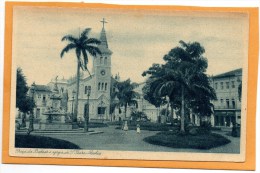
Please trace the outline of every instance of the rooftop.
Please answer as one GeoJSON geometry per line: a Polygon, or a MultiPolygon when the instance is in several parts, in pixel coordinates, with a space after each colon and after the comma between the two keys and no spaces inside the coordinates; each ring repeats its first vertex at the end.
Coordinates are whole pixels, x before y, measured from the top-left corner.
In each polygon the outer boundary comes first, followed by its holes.
{"type": "Polygon", "coordinates": [[[240,69],[237,69],[227,72],[213,76],[213,78],[221,78],[228,77],[237,76],[241,76],[242,74],[242,68],[238,68],[240,69]]]}
{"type": "Polygon", "coordinates": [[[47,92],[51,92],[51,90],[49,86],[43,85],[35,85],[35,91],[40,91],[47,92]]]}

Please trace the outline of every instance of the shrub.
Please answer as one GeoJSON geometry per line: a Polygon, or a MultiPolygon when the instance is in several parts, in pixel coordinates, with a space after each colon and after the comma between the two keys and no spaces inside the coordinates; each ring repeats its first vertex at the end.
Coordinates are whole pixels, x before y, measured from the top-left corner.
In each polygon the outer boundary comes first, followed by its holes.
{"type": "Polygon", "coordinates": [[[131,116],[132,120],[137,121],[150,121],[145,113],[141,111],[133,111],[131,114],[131,116]]]}
{"type": "Polygon", "coordinates": [[[211,123],[209,121],[205,121],[203,122],[202,122],[198,130],[198,133],[202,134],[206,134],[211,132],[211,123]]]}
{"type": "Polygon", "coordinates": [[[197,127],[192,127],[194,128],[190,128],[188,132],[190,135],[198,135],[199,133],[199,131],[197,127]]]}
{"type": "Polygon", "coordinates": [[[183,148],[202,149],[209,149],[223,145],[230,143],[231,141],[221,135],[212,133],[206,134],[199,134],[194,136],[189,134],[180,134],[173,132],[160,132],[153,136],[148,137],[144,138],[144,141],[155,145],[165,146],[175,148],[183,148]]]}
{"type": "Polygon", "coordinates": [[[68,141],[57,139],[49,137],[40,136],[28,135],[17,135],[16,133],[15,138],[15,147],[20,148],[41,148],[60,149],[80,149],[79,146],[68,141]]]}

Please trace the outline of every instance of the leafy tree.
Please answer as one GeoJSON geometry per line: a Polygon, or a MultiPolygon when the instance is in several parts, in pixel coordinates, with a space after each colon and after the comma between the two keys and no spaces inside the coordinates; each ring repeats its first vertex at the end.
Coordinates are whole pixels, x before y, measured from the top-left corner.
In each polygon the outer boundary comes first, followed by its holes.
{"type": "Polygon", "coordinates": [[[88,35],[91,29],[87,28],[80,34],[79,38],[75,37],[71,35],[67,35],[62,38],[62,41],[66,41],[70,42],[62,49],[60,56],[61,58],[65,55],[64,54],[72,50],[75,50],[77,62],[77,68],[76,93],[75,103],[74,116],[73,121],[75,122],[77,121],[78,105],[79,88],[80,68],[84,71],[88,71],[89,75],[91,76],[91,75],[87,67],[88,61],[89,61],[88,56],[89,53],[92,57],[96,57],[98,54],[102,54],[97,45],[101,44],[100,40],[93,38],[89,38],[88,35]]]}
{"type": "Polygon", "coordinates": [[[132,117],[134,121],[141,120],[148,120],[148,118],[146,114],[144,112],[140,111],[133,111],[131,114],[132,117]]]}
{"type": "Polygon", "coordinates": [[[137,107],[138,105],[137,101],[135,99],[139,97],[139,94],[133,90],[139,85],[135,83],[132,83],[130,79],[128,79],[126,80],[121,82],[117,82],[116,85],[117,91],[115,92],[115,96],[117,97],[119,101],[117,105],[120,107],[123,106],[125,111],[125,119],[126,117],[127,107],[128,105],[132,106],[132,105],[137,107]]]}
{"type": "Polygon", "coordinates": [[[35,104],[33,100],[33,99],[28,96],[27,93],[29,89],[29,88],[27,85],[26,78],[23,73],[22,69],[20,67],[18,68],[17,69],[16,93],[16,106],[19,110],[19,111],[23,113],[22,118],[22,125],[20,126],[25,127],[26,125],[25,121],[26,117],[26,114],[29,112],[33,111],[34,106],[35,108],[35,104]]]}
{"type": "Polygon", "coordinates": [[[22,108],[22,104],[23,104],[25,98],[26,98],[28,90],[29,90],[29,87],[27,85],[26,79],[23,73],[21,68],[19,68],[21,67],[17,68],[17,72],[16,75],[17,73],[16,86],[16,107],[20,110],[22,108]]]}
{"type": "Polygon", "coordinates": [[[161,106],[162,105],[163,105],[167,102],[166,99],[154,94],[156,87],[152,81],[148,79],[143,88],[142,89],[144,99],[146,100],[157,108],[161,106]]]}
{"type": "Polygon", "coordinates": [[[183,42],[185,41],[179,41],[180,45],[170,50],[164,57],[165,64],[158,66],[155,71],[153,66],[143,73],[144,76],[148,74],[151,81],[156,87],[155,94],[161,97],[167,96],[169,99],[172,107],[179,107],[181,111],[181,132],[185,132],[184,126],[185,120],[185,111],[188,107],[193,110],[201,116],[210,115],[212,112],[210,100],[216,99],[216,95],[214,89],[210,85],[207,75],[205,73],[208,66],[207,59],[201,55],[206,51],[198,42],[188,43],[183,42]]]}

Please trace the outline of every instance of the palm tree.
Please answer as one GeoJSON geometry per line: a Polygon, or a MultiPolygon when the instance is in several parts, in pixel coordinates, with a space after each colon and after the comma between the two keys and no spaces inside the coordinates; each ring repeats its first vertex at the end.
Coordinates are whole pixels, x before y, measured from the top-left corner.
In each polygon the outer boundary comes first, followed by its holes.
{"type": "Polygon", "coordinates": [[[185,124],[185,109],[189,107],[195,108],[198,113],[205,115],[209,115],[211,110],[210,108],[210,100],[216,99],[216,95],[213,88],[210,85],[208,78],[206,74],[204,74],[207,68],[207,59],[202,56],[205,51],[203,47],[197,42],[191,43],[187,43],[180,41],[181,46],[173,48],[168,54],[163,57],[166,63],[155,70],[151,68],[143,73],[145,75],[149,74],[151,79],[153,79],[153,82],[157,89],[155,93],[161,97],[168,96],[173,107],[174,106],[180,107],[181,113],[181,132],[185,132],[184,126],[185,124]],[[207,109],[202,109],[202,105],[207,107],[207,109]],[[201,99],[205,101],[201,103],[201,99]],[[208,112],[203,111],[201,110],[207,110],[208,112]],[[201,104],[206,103],[208,104],[201,104]]]}
{"type": "Polygon", "coordinates": [[[79,88],[80,68],[84,71],[88,71],[89,75],[91,76],[91,75],[87,67],[88,61],[89,61],[88,56],[89,53],[92,57],[96,57],[98,54],[102,54],[97,45],[101,43],[98,39],[94,38],[89,38],[88,35],[91,29],[92,28],[86,28],[79,36],[78,38],[71,35],[67,35],[63,37],[61,41],[66,41],[70,42],[62,49],[60,56],[61,58],[63,57],[65,53],[69,52],[71,50],[75,50],[77,61],[77,70],[76,93],[75,106],[74,113],[74,117],[73,121],[75,122],[77,121],[78,103],[79,88]]]}
{"type": "Polygon", "coordinates": [[[115,92],[115,95],[118,99],[119,100],[118,105],[119,107],[123,106],[125,111],[125,117],[126,119],[127,107],[129,105],[138,106],[138,104],[136,100],[139,96],[139,94],[133,90],[139,85],[135,83],[131,83],[131,80],[129,79],[125,80],[127,81],[117,82],[116,84],[117,92],[115,92]]]}

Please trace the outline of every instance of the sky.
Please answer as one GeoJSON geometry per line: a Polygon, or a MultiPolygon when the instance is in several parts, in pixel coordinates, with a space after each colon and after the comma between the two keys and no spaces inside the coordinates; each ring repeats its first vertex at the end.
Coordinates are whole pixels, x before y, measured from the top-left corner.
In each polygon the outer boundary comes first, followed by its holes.
{"type": "MultiPolygon", "coordinates": [[[[126,11],[121,10],[99,9],[55,8],[31,7],[15,7],[13,15],[13,59],[14,67],[21,67],[29,85],[34,81],[37,84],[46,84],[57,75],[61,78],[68,78],[76,74],[76,60],[74,51],[68,52],[61,60],[60,55],[61,50],[66,46],[67,42],[61,42],[61,39],[64,35],[71,34],[78,37],[79,32],[86,28],[92,28],[90,37],[98,38],[103,25],[100,21],[104,18],[108,22],[105,26],[109,49],[113,52],[112,57],[112,75],[119,73],[122,80],[129,78],[135,82],[142,82],[146,79],[140,75],[154,63],[164,63],[162,58],[166,54],[173,48],[179,45],[178,41],[192,42],[197,41],[204,47],[206,51],[204,55],[208,60],[208,65],[207,74],[212,75],[219,74],[234,69],[243,67],[244,63],[247,58],[248,36],[248,18],[247,14],[235,13],[226,13],[166,11],[155,11],[149,10],[143,11],[135,9],[126,11]]],[[[92,62],[87,66],[92,70],[92,62]]]]}

